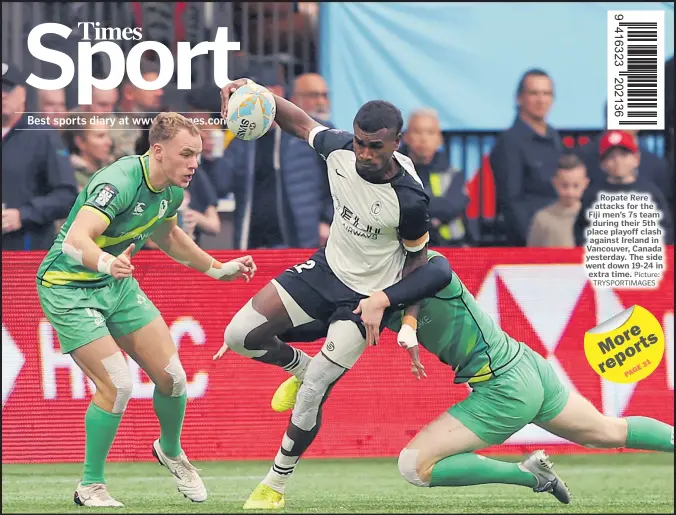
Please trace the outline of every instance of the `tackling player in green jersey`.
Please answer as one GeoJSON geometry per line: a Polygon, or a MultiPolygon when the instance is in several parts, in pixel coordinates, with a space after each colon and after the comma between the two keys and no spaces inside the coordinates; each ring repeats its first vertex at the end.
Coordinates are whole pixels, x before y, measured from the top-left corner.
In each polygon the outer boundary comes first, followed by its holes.
{"type": "Polygon", "coordinates": [[[157,309],[140,288],[133,274],[131,259],[149,237],[172,259],[221,281],[230,281],[241,277],[248,281],[257,270],[252,258],[247,256],[222,264],[203,251],[177,226],[177,212],[197,165],[197,159],[202,149],[200,130],[189,120],[177,113],[161,113],[154,119],[149,132],[150,149],[145,155],[124,157],[97,172],[77,198],[66,221],[37,273],[37,288],[42,309],[58,335],[62,352],[69,355],[97,387],[85,417],[86,445],[83,477],[75,490],[74,501],[79,505],[95,507],[119,507],[124,506],[109,495],[104,478],[104,465],[132,391],[132,379],[121,348],[146,372],[155,385],[153,404],[160,426],[160,436],[152,445],[152,453],[175,477],[178,490],[194,502],[205,501],[207,494],[203,482],[181,448],[180,438],[186,406],[186,376],[168,328],[157,309]]]}
{"type": "MultiPolygon", "coordinates": [[[[454,370],[456,384],[468,383],[473,390],[467,398],[451,407],[419,432],[400,453],[398,465],[401,474],[409,483],[420,487],[463,486],[493,483],[515,484],[532,488],[537,492],[550,492],[562,503],[570,503],[570,492],[543,451],[536,451],[520,463],[498,461],[473,452],[502,442],[531,422],[556,435],[578,444],[590,447],[653,450],[674,453],[674,427],[654,419],[645,417],[616,418],[603,415],[588,401],[577,393],[566,389],[548,362],[524,344],[513,339],[483,310],[454,272],[451,282],[433,297],[424,299],[414,306],[398,312],[386,319],[386,326],[396,333],[399,345],[409,350],[412,357],[412,370],[416,378],[427,377],[419,358],[418,343],[454,370]]],[[[361,301],[358,311],[377,326],[390,300],[380,291],[361,301]]],[[[278,387],[271,404],[275,411],[285,411],[293,407],[298,389],[298,379],[292,377],[278,387]]],[[[316,327],[299,328],[284,336],[284,341],[313,341],[326,335],[326,328],[316,327]]],[[[445,257],[429,250],[428,257],[431,266],[450,267],[445,257]]],[[[222,356],[223,348],[214,357],[222,356]]]]}

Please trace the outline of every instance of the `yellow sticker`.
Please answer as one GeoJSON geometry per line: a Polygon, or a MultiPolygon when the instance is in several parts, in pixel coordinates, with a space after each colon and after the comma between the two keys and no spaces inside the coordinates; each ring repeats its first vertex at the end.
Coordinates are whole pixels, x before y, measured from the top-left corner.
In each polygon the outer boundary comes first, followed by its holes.
{"type": "Polygon", "coordinates": [[[665,349],[664,334],[661,325],[652,313],[640,306],[634,305],[585,333],[584,344],[586,358],[593,369],[606,380],[617,383],[635,383],[649,376],[660,365],[665,349]]]}

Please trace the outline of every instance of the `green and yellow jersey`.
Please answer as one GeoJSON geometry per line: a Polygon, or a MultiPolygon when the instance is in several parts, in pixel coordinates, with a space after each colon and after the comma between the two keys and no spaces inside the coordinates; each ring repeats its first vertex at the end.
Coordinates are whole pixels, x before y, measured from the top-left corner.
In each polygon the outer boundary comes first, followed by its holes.
{"type": "Polygon", "coordinates": [[[51,248],[38,269],[37,283],[46,287],[62,287],[97,288],[112,282],[114,277],[89,269],[62,252],[62,244],[78,212],[82,209],[91,210],[110,223],[103,233],[94,240],[99,247],[114,256],[121,254],[132,242],[136,244],[134,254],[139,251],[143,244],[163,222],[175,218],[183,200],[184,192],[181,187],[171,186],[159,191],[152,187],[149,180],[149,153],[142,156],[135,155],[123,157],[94,174],[83,191],[79,194],[51,248]]]}
{"type": "MultiPolygon", "coordinates": [[[[418,317],[417,333],[419,344],[438,357],[440,361],[452,367],[455,372],[455,383],[472,383],[490,379],[505,372],[517,363],[524,351],[524,346],[504,332],[492,318],[485,312],[454,272],[451,283],[433,297],[423,299],[418,317]]],[[[400,331],[403,312],[399,312],[389,320],[387,327],[394,332],[400,331]]],[[[445,259],[441,254],[429,250],[428,259],[438,256],[445,259]]]]}

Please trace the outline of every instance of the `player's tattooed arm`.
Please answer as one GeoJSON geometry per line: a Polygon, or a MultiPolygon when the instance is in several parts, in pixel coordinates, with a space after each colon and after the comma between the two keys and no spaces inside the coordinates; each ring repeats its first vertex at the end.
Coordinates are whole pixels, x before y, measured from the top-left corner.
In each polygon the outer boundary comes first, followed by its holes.
{"type": "MultiPolygon", "coordinates": [[[[291,102],[283,98],[273,94],[276,104],[276,110],[275,121],[280,127],[284,131],[306,141],[308,140],[311,130],[321,125],[312,119],[306,112],[291,102]]],[[[227,105],[231,94],[239,88],[247,84],[250,79],[242,78],[231,82],[221,89],[221,113],[224,119],[227,119],[227,105]]]]}
{"type": "Polygon", "coordinates": [[[199,247],[177,224],[176,219],[172,218],[164,222],[153,234],[153,240],[163,252],[176,261],[216,279],[223,281],[231,281],[241,277],[247,282],[252,278],[256,271],[256,266],[251,256],[244,256],[225,263],[221,263],[199,247]]]}

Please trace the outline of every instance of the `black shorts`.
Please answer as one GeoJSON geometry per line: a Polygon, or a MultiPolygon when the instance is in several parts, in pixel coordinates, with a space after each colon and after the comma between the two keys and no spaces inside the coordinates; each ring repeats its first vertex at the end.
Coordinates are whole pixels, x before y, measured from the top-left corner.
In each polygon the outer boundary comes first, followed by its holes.
{"type": "MultiPolygon", "coordinates": [[[[352,312],[366,296],[354,291],[337,278],[326,261],[324,248],[316,251],[309,260],[291,267],[275,278],[276,280],[307,314],[327,328],[333,321],[348,320],[355,322],[365,338],[365,328],[359,315],[352,312]]],[[[322,337],[322,325],[316,322],[310,322],[284,335],[283,341],[311,341],[307,335],[301,336],[303,326],[312,327],[311,336],[322,337]]],[[[386,310],[381,327],[381,332],[390,310],[386,310]]]]}

